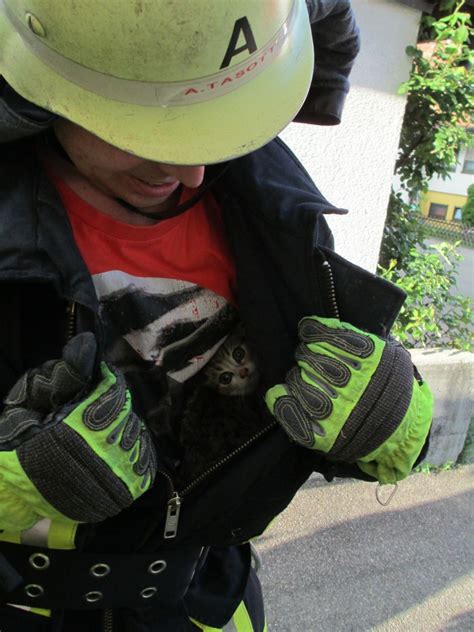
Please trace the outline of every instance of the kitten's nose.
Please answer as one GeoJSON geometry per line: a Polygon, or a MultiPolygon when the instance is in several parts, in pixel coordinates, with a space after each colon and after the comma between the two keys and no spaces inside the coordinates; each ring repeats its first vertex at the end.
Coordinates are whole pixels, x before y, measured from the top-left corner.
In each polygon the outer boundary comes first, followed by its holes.
{"type": "Polygon", "coordinates": [[[241,378],[244,378],[248,376],[249,372],[249,371],[248,367],[241,367],[239,370],[239,374],[241,378]]]}

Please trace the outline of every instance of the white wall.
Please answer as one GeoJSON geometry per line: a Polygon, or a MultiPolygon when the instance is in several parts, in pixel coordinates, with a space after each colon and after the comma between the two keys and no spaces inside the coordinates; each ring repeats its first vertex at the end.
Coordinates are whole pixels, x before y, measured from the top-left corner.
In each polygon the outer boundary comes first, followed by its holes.
{"type": "Polygon", "coordinates": [[[405,105],[405,98],[397,95],[398,86],[408,78],[411,64],[405,53],[406,46],[416,42],[421,12],[392,0],[353,0],[353,5],[361,31],[362,49],[351,76],[352,88],[347,100],[341,125],[329,128],[296,124],[290,125],[281,135],[301,160],[322,192],[332,203],[350,209],[350,215],[341,217],[327,216],[335,235],[337,251],[343,256],[369,270],[375,272],[398,147],[400,131],[405,105]]]}

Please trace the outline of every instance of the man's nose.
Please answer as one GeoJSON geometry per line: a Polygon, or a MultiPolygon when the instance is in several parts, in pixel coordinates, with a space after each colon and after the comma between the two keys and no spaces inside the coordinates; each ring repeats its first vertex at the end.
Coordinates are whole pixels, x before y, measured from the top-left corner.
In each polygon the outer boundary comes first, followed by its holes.
{"type": "Polygon", "coordinates": [[[166,172],[174,177],[187,187],[192,188],[196,188],[200,186],[204,178],[205,166],[189,166],[171,165],[167,165],[166,172]]]}

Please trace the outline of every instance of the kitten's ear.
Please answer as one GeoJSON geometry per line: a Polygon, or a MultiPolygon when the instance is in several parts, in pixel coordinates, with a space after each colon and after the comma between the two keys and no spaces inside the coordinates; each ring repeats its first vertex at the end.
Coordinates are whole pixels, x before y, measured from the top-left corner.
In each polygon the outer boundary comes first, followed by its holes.
{"type": "Polygon", "coordinates": [[[231,336],[233,341],[237,340],[242,341],[246,339],[246,334],[245,327],[242,321],[239,321],[233,330],[232,329],[231,336]]]}
{"type": "Polygon", "coordinates": [[[245,327],[243,322],[241,321],[239,321],[236,327],[236,331],[242,334],[246,333],[245,332],[245,327]]]}

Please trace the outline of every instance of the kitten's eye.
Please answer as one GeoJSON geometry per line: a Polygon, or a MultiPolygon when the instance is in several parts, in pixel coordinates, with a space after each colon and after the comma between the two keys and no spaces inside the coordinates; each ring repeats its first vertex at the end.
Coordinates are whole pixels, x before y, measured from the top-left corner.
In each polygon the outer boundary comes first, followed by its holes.
{"type": "Polygon", "coordinates": [[[228,385],[232,382],[233,376],[234,375],[230,372],[225,372],[221,374],[219,378],[219,382],[223,385],[228,385]]]}
{"type": "Polygon", "coordinates": [[[235,361],[238,363],[242,362],[246,354],[245,355],[245,350],[241,347],[236,347],[233,352],[232,355],[235,361]]]}

